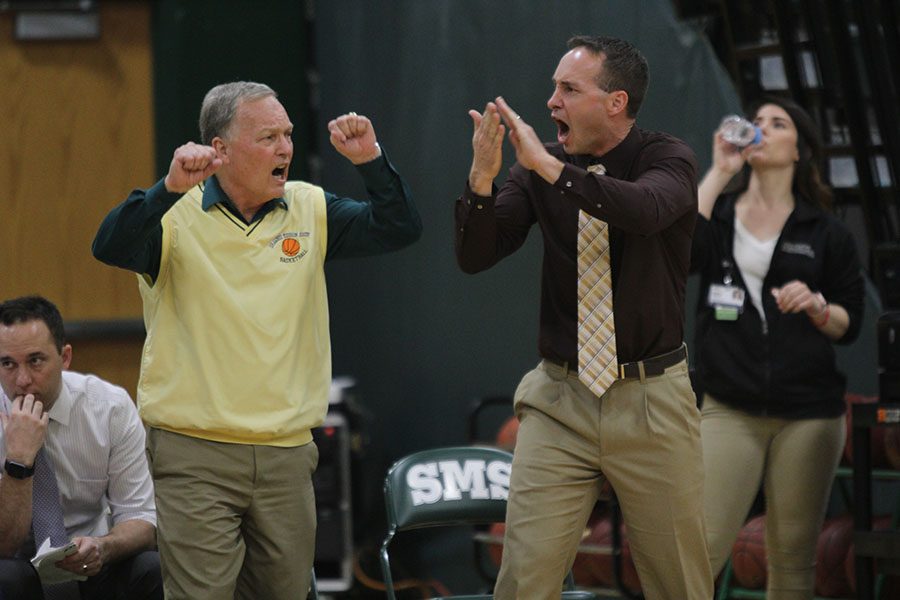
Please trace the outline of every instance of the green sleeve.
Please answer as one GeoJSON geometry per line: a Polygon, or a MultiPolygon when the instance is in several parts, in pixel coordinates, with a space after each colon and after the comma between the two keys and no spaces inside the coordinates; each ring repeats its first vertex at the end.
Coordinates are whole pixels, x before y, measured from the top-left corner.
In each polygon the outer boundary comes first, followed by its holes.
{"type": "Polygon", "coordinates": [[[418,240],[422,231],[422,223],[407,186],[383,152],[381,157],[357,167],[367,189],[368,200],[364,201],[341,197],[326,192],[328,239],[326,259],[373,255],[403,248],[418,240]]]}
{"type": "Polygon", "coordinates": [[[94,257],[107,264],[147,275],[155,282],[160,266],[162,242],[162,218],[165,213],[182,195],[168,192],[164,185],[164,180],[161,180],[147,190],[135,189],[127,199],[112,210],[104,219],[93,241],[92,250],[94,257]]]}

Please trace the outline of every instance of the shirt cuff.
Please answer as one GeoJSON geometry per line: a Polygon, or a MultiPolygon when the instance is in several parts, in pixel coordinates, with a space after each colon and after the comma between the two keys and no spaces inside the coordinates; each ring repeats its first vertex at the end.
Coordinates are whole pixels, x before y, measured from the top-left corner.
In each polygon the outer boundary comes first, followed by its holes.
{"type": "Polygon", "coordinates": [[[382,145],[380,156],[368,162],[355,165],[367,186],[376,189],[382,189],[393,184],[395,180],[399,179],[400,175],[389,161],[386,151],[382,145]]]}
{"type": "Polygon", "coordinates": [[[183,194],[176,192],[169,192],[165,186],[165,178],[162,178],[155,184],[152,187],[148,188],[145,194],[145,199],[152,202],[157,202],[169,207],[175,204],[183,195],[183,194]]]}
{"type": "Polygon", "coordinates": [[[570,163],[565,163],[563,170],[553,186],[558,189],[565,195],[574,194],[576,202],[580,208],[589,214],[598,218],[597,211],[603,208],[603,203],[596,198],[596,189],[593,184],[597,177],[585,170],[570,163]]]}
{"type": "Polygon", "coordinates": [[[564,163],[564,167],[559,177],[552,185],[564,191],[575,191],[579,188],[582,181],[586,175],[586,171],[570,163],[564,163]]]}
{"type": "Polygon", "coordinates": [[[133,510],[135,511],[124,512],[117,514],[113,514],[111,518],[113,527],[114,526],[124,522],[135,520],[139,520],[144,521],[155,527],[157,526],[157,518],[155,510],[154,511],[142,510],[133,510]]]}
{"type": "Polygon", "coordinates": [[[464,207],[467,212],[480,211],[493,208],[495,196],[498,188],[492,183],[492,194],[489,196],[482,196],[477,194],[472,191],[467,180],[463,194],[459,199],[460,204],[464,207]]]}

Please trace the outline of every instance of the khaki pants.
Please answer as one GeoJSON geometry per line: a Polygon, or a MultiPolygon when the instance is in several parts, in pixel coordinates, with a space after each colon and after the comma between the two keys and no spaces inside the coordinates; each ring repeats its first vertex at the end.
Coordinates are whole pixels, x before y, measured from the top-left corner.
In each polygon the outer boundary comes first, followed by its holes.
{"type": "Polygon", "coordinates": [[[709,600],[714,594],[703,523],[703,471],[699,429],[699,414],[684,360],[659,376],[616,381],[600,399],[580,382],[575,374],[544,360],[536,369],[526,374],[516,391],[515,404],[520,423],[512,470],[504,552],[495,597],[501,600],[558,600],[563,578],[572,565],[582,532],[605,477],[609,480],[618,497],[644,595],[649,600],[709,600]]]}
{"type": "Polygon", "coordinates": [[[704,399],[701,425],[706,473],[705,508],[712,570],[717,574],[723,567],[762,482],[766,497],[766,552],[768,556],[767,599],[772,600],[797,600],[813,598],[816,548],[826,509],[835,472],[843,449],[846,432],[843,418],[791,420],[753,416],[720,403],[707,395],[704,399]]]}
{"type": "Polygon", "coordinates": [[[148,428],[147,452],[154,481],[158,518],[158,541],[166,600],[224,600],[241,599],[294,600],[305,597],[310,582],[314,556],[316,524],[315,503],[311,478],[318,460],[318,452],[314,443],[292,448],[219,443],[186,436],[155,428],[148,428]]]}

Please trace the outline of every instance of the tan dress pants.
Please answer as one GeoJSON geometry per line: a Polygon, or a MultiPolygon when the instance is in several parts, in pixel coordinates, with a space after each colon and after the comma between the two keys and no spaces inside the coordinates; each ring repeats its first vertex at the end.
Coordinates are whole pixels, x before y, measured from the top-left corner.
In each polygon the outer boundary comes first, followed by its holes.
{"type": "Polygon", "coordinates": [[[767,596],[768,600],[807,600],[813,598],[816,547],[846,435],[844,417],[796,420],[753,416],[725,405],[706,395],[704,399],[701,424],[706,472],[705,508],[712,570],[717,574],[730,556],[733,545],[762,482],[766,498],[766,551],[768,559],[767,596]]]}
{"type": "Polygon", "coordinates": [[[166,600],[293,600],[306,597],[313,567],[316,526],[315,501],[311,478],[318,461],[318,451],[314,443],[292,448],[220,443],[182,435],[155,428],[148,428],[147,451],[154,483],[158,517],[158,541],[166,600]]]}
{"type": "Polygon", "coordinates": [[[558,600],[563,578],[572,565],[583,530],[605,478],[609,480],[619,500],[635,564],[646,600],[711,600],[713,583],[708,557],[703,518],[703,471],[698,412],[685,361],[669,368],[660,376],[618,380],[599,399],[577,379],[577,374],[545,360],[523,378],[515,394],[515,407],[520,423],[512,469],[503,560],[494,596],[501,600],[558,600]]]}

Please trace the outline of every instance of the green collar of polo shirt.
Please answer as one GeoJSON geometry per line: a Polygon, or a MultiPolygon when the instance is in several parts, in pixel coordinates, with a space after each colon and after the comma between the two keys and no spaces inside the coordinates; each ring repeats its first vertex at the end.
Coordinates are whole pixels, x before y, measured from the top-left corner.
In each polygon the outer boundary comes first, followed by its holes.
{"type": "MultiPolygon", "coordinates": [[[[202,207],[205,212],[218,203],[222,204],[229,212],[243,221],[244,219],[240,212],[222,189],[215,174],[207,179],[203,187],[202,207]]],[[[261,219],[272,210],[278,206],[288,209],[288,205],[284,198],[275,198],[265,203],[256,213],[250,223],[256,222],[261,219]]]]}

